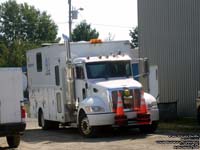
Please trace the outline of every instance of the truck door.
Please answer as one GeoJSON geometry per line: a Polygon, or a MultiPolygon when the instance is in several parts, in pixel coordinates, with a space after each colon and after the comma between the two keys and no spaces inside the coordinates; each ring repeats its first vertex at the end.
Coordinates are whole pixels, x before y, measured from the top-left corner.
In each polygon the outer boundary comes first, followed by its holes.
{"type": "Polygon", "coordinates": [[[76,65],[75,70],[76,76],[75,80],[75,84],[76,98],[79,102],[83,100],[87,97],[87,87],[85,79],[84,70],[84,69],[83,65],[76,65]]]}

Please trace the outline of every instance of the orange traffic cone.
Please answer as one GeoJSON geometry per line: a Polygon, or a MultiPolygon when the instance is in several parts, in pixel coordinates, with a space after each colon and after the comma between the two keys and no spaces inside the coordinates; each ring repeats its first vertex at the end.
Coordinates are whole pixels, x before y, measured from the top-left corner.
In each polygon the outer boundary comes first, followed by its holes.
{"type": "Polygon", "coordinates": [[[147,107],[145,101],[145,100],[142,96],[141,100],[139,113],[146,114],[147,112],[147,107]]]}
{"type": "Polygon", "coordinates": [[[120,126],[126,125],[127,123],[127,117],[124,112],[123,104],[121,96],[121,94],[118,90],[118,97],[117,106],[115,119],[115,123],[120,126]]]}
{"type": "Polygon", "coordinates": [[[137,116],[137,123],[140,125],[146,125],[150,124],[151,120],[150,119],[150,115],[151,114],[147,113],[147,107],[145,101],[145,100],[142,96],[141,101],[140,110],[138,111],[137,116]]]}
{"type": "Polygon", "coordinates": [[[118,116],[124,116],[123,101],[122,103],[121,93],[119,92],[117,93],[118,97],[117,105],[116,114],[118,116]]]}
{"type": "Polygon", "coordinates": [[[142,91],[141,94],[140,105],[139,110],[137,114],[137,124],[142,125],[146,125],[150,124],[151,120],[150,119],[150,115],[151,114],[147,113],[147,108],[144,97],[144,91],[142,91]]]}

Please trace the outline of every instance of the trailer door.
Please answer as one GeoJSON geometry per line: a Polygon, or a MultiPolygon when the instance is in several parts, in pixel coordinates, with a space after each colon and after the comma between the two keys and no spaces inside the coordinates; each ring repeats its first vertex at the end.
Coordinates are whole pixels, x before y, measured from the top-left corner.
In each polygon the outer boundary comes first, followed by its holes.
{"type": "Polygon", "coordinates": [[[0,71],[0,123],[5,123],[20,122],[21,120],[21,116],[20,101],[24,100],[23,99],[23,90],[22,77],[22,73],[21,69],[17,68],[1,68],[0,71]]]}

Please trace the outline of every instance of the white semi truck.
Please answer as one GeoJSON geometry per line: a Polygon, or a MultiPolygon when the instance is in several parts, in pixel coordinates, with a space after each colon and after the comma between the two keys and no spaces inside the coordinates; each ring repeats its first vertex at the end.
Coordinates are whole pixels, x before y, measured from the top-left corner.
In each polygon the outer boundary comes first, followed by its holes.
{"type": "Polygon", "coordinates": [[[24,131],[26,126],[25,119],[25,110],[22,103],[23,99],[23,74],[21,68],[0,68],[0,137],[6,137],[8,145],[12,148],[15,148],[19,146],[20,142],[20,136],[24,131]]]}
{"type": "Polygon", "coordinates": [[[111,126],[115,127],[122,126],[129,126],[139,127],[141,131],[155,131],[159,120],[159,113],[156,100],[152,95],[143,92],[143,87],[139,82],[133,79],[131,63],[131,58],[126,54],[130,53],[130,45],[129,41],[120,41],[102,42],[99,40],[93,40],[90,42],[80,42],[67,44],[67,46],[60,44],[54,44],[40,48],[31,50],[27,52],[27,63],[28,83],[31,117],[38,117],[38,124],[44,129],[56,128],[60,125],[77,126],[81,134],[87,137],[95,136],[99,126],[111,126]],[[119,99],[121,98],[123,110],[121,115],[123,115],[122,120],[117,115],[119,99]],[[142,98],[144,100],[147,111],[142,114],[139,109],[143,105],[142,98]]]}

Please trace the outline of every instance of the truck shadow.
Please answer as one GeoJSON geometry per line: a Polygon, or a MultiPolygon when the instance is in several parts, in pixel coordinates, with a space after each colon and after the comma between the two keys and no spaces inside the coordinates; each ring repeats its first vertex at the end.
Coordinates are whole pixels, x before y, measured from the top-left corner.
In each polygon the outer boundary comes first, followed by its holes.
{"type": "Polygon", "coordinates": [[[13,150],[8,147],[0,147],[0,150],[13,150]]]}
{"type": "MultiPolygon", "coordinates": [[[[165,136],[164,141],[164,142],[168,140],[177,140],[177,136],[178,138],[179,136],[178,140],[181,141],[180,138],[181,136],[186,134],[184,132],[168,131],[158,130],[153,134],[145,134],[141,133],[138,129],[118,129],[114,130],[110,128],[103,129],[96,138],[88,138],[82,137],[79,133],[77,128],[62,128],[55,130],[46,131],[36,128],[38,129],[32,129],[26,130],[24,134],[21,139],[21,145],[32,144],[30,145],[38,144],[41,146],[48,144],[61,143],[96,143],[105,142],[107,143],[112,142],[116,142],[126,140],[130,141],[143,139],[151,137],[155,139],[154,143],[157,143],[157,141],[163,140],[163,135],[165,136]],[[159,138],[162,137],[161,139],[159,138]]],[[[19,150],[17,149],[11,149],[8,147],[0,147],[0,150],[19,150]]],[[[195,134],[189,133],[189,135],[193,135],[195,134]]]]}
{"type": "Polygon", "coordinates": [[[61,128],[61,129],[46,131],[40,129],[36,129],[26,130],[26,131],[22,137],[22,141],[30,143],[47,142],[46,144],[54,142],[62,143],[73,142],[87,142],[91,143],[96,142],[105,142],[118,141],[128,139],[132,140],[137,139],[142,139],[149,135],[145,134],[143,134],[136,129],[118,129],[114,130],[110,128],[106,128],[101,130],[96,138],[86,138],[80,135],[77,128],[61,128]]]}

